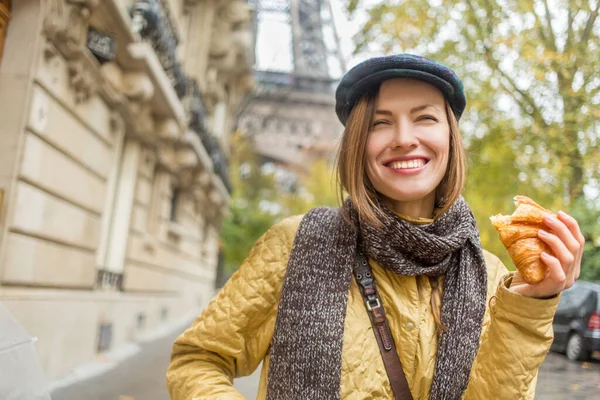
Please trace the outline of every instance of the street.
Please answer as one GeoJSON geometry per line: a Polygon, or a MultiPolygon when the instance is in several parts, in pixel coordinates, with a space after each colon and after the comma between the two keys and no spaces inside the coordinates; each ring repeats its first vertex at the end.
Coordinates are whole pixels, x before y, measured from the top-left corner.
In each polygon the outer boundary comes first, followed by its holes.
{"type": "Polygon", "coordinates": [[[600,360],[595,360],[588,362],[571,362],[564,355],[550,352],[541,368],[536,393],[536,400],[596,400],[600,399],[600,360]]]}
{"type": "MultiPolygon", "coordinates": [[[[165,387],[165,371],[168,366],[171,344],[178,334],[173,334],[142,345],[142,351],[115,368],[102,375],[66,388],[59,389],[52,393],[52,400],[168,400],[169,396],[165,387]]],[[[595,360],[588,363],[570,362],[563,354],[549,353],[540,371],[536,400],[600,400],[600,360],[595,360]]],[[[236,380],[235,385],[248,399],[254,399],[257,392],[259,371],[258,369],[253,376],[236,380]]]]}

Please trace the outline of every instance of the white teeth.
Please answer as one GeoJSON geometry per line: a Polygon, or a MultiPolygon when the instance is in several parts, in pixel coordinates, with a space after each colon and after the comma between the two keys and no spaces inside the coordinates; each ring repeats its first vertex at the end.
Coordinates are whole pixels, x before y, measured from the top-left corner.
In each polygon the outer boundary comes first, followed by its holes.
{"type": "Polygon", "coordinates": [[[415,160],[405,161],[396,161],[389,164],[390,167],[394,169],[408,169],[419,168],[425,165],[425,160],[421,159],[413,159],[415,160]]]}

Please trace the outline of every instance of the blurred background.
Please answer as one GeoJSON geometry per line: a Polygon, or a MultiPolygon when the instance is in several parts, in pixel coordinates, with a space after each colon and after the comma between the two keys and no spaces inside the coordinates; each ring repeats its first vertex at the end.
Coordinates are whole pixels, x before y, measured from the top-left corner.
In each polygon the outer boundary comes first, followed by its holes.
{"type": "MultiPolygon", "coordinates": [[[[15,385],[28,392],[15,399],[35,398],[109,400],[167,400],[164,377],[173,339],[193,320],[245,258],[254,242],[273,224],[286,216],[304,213],[316,205],[338,205],[333,171],[336,148],[343,130],[334,113],[334,90],[342,74],[362,60],[375,55],[406,52],[429,56],[453,68],[464,81],[469,105],[460,125],[469,158],[469,176],[464,194],[478,219],[483,245],[513,267],[488,218],[497,213],[512,213],[514,194],[528,195],[552,211],[565,210],[577,218],[586,239],[581,281],[600,282],[600,29],[598,0],[397,0],[0,0],[0,306],[0,398],[8,398],[15,385]],[[8,371],[33,373],[32,379],[7,379],[8,371]]],[[[600,341],[600,287],[590,284],[565,295],[554,323],[558,338],[540,373],[537,399],[600,399],[600,361],[590,338],[600,341]]],[[[256,381],[253,376],[235,383],[251,399],[256,381]]]]}

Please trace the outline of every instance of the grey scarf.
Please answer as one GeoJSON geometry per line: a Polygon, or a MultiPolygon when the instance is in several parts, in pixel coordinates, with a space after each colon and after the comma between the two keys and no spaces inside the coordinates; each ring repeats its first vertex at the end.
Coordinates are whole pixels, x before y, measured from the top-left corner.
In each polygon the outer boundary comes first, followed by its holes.
{"type": "Polygon", "coordinates": [[[289,259],[282,294],[280,299],[270,355],[267,400],[325,400],[340,399],[340,387],[344,325],[354,256],[359,241],[366,254],[385,268],[405,276],[429,275],[434,276],[445,275],[441,321],[449,330],[441,334],[438,344],[436,365],[431,391],[431,399],[450,400],[460,399],[467,386],[472,365],[479,345],[486,300],[487,274],[475,219],[465,200],[461,197],[449,210],[431,224],[415,226],[385,209],[384,226],[381,230],[360,222],[357,213],[348,199],[342,207],[350,221],[343,218],[342,209],[316,208],[307,213],[300,224],[289,259]]]}

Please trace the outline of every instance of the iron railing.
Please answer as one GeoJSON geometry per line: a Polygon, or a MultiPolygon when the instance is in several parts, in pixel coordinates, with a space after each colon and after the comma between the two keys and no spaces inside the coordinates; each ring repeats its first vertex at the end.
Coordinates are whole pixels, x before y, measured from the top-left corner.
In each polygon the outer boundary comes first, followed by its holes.
{"type": "Polygon", "coordinates": [[[205,112],[200,91],[197,82],[185,74],[176,55],[176,49],[179,42],[166,7],[164,7],[161,0],[136,0],[130,12],[133,22],[134,30],[140,34],[143,39],[150,42],[160,61],[162,66],[170,80],[173,87],[178,96],[186,105],[189,122],[187,126],[197,134],[212,160],[215,173],[220,177],[228,191],[231,193],[232,187],[228,172],[228,160],[219,142],[207,128],[205,124],[205,112]]]}

